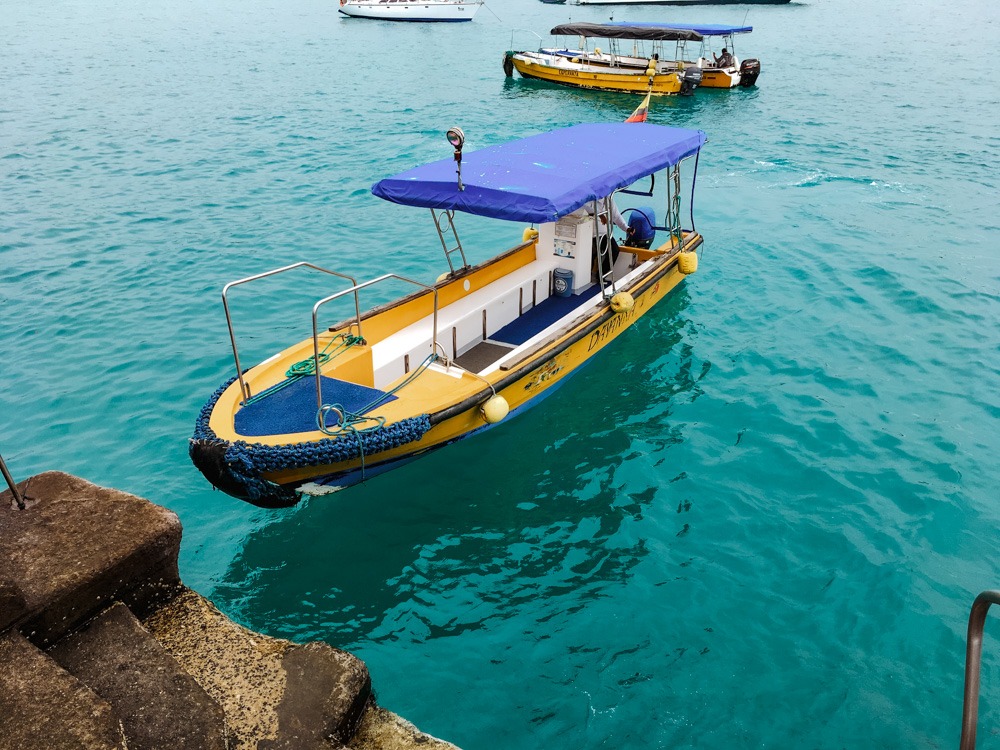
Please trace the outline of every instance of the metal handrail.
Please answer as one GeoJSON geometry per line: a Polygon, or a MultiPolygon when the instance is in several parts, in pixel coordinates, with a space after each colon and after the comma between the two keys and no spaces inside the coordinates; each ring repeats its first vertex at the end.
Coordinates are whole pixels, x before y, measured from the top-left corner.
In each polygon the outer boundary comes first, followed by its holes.
{"type": "Polygon", "coordinates": [[[1000,591],[990,590],[980,593],[976,598],[971,609],[968,627],[962,727],[960,742],[960,750],[971,750],[975,749],[978,715],[980,669],[985,619],[990,606],[994,604],[1000,605],[1000,591]]]}
{"type": "MultiPolygon", "coordinates": [[[[250,396],[243,378],[243,371],[240,364],[237,346],[228,303],[227,295],[230,288],[263,278],[304,266],[316,270],[348,280],[357,289],[357,281],[352,277],[317,266],[307,262],[300,262],[228,283],[223,288],[222,295],[226,318],[233,349],[236,368],[241,390],[241,403],[245,404],[246,399],[250,396]]],[[[358,330],[361,336],[360,308],[358,296],[355,291],[355,301],[358,330]]],[[[315,313],[314,315],[314,329],[315,327],[315,313]]]]}
{"type": "MultiPolygon", "coordinates": [[[[436,350],[437,344],[438,298],[438,291],[436,287],[418,282],[395,274],[387,274],[360,284],[356,284],[351,288],[317,301],[313,307],[312,316],[315,372],[318,410],[323,408],[318,340],[317,312],[321,306],[353,291],[357,303],[357,292],[362,289],[388,279],[397,279],[433,291],[434,298],[433,313],[432,351],[436,350]]],[[[360,313],[358,313],[358,335],[361,336],[360,313]]]]}
{"type": "Polygon", "coordinates": [[[19,509],[23,511],[26,507],[24,500],[8,470],[2,456],[0,456],[0,470],[5,480],[19,509]]]}

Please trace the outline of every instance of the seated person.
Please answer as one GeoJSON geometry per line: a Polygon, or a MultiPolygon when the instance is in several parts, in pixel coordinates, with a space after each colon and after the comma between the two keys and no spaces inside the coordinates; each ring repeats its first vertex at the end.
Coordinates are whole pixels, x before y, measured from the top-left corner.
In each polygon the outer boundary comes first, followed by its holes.
{"type": "MultiPolygon", "coordinates": [[[[614,202],[609,196],[597,201],[598,220],[597,225],[598,236],[593,243],[594,271],[595,277],[597,272],[597,257],[601,257],[601,269],[605,275],[610,271],[620,252],[618,244],[610,233],[607,224],[609,207],[613,224],[630,235],[634,231],[625,221],[614,202]]],[[[588,215],[593,215],[594,202],[587,202],[583,207],[583,211],[588,215]]]]}
{"type": "Polygon", "coordinates": [[[715,63],[715,67],[720,68],[726,68],[734,66],[734,60],[726,48],[723,48],[720,56],[713,55],[715,63]]]}

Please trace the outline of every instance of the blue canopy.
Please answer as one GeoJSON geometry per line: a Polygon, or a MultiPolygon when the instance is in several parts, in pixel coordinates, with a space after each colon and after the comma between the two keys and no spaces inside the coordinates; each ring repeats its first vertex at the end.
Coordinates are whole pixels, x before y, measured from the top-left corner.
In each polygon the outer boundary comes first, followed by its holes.
{"type": "Polygon", "coordinates": [[[430,163],[381,180],[371,188],[374,195],[399,204],[436,209],[451,209],[500,219],[538,223],[554,221],[591,201],[603,198],[614,191],[697,153],[707,137],[703,131],[672,128],[645,123],[581,124],[536,135],[464,154],[462,165],[463,192],[458,190],[455,162],[450,158],[430,163]]]}
{"type": "Polygon", "coordinates": [[[752,32],[753,26],[743,26],[739,27],[716,24],[689,24],[667,23],[633,22],[616,22],[608,25],[672,29],[677,29],[694,31],[703,36],[719,36],[740,33],[747,33],[752,32]]]}

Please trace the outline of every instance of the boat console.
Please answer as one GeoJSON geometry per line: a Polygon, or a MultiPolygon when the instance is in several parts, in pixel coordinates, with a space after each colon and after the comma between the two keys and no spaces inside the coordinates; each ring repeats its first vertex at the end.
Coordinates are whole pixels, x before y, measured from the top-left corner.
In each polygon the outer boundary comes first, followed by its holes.
{"type": "Polygon", "coordinates": [[[540,224],[537,251],[537,257],[554,256],[558,261],[558,268],[572,272],[571,293],[576,295],[591,285],[591,277],[593,257],[594,217],[581,210],[577,210],[557,221],[540,224]]]}

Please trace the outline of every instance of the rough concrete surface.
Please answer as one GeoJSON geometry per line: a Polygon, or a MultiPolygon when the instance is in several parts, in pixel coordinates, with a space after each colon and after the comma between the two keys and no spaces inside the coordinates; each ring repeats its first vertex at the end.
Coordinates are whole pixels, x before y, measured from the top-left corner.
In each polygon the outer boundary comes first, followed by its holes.
{"type": "Polygon", "coordinates": [[[221,709],[144,628],[124,605],[116,603],[77,633],[63,639],[47,653],[55,661],[109,703],[120,718],[130,750],[153,750],[163,748],[174,750],[223,750],[227,747],[225,718],[221,709]]]}
{"type": "Polygon", "coordinates": [[[0,630],[14,624],[35,645],[47,646],[116,600],[120,600],[140,615],[174,594],[180,585],[177,562],[182,529],[176,514],[138,497],[112,489],[104,488],[62,472],[45,472],[17,485],[28,501],[26,510],[16,510],[9,489],[0,494],[0,585],[15,592],[3,596],[14,605],[0,612],[0,630]]]}
{"type": "Polygon", "coordinates": [[[252,750],[322,746],[324,738],[332,737],[335,747],[339,732],[356,720],[371,691],[367,670],[357,658],[322,644],[299,645],[254,633],[230,621],[202,596],[187,590],[147,618],[143,624],[226,712],[231,747],[252,750]]]}
{"type": "Polygon", "coordinates": [[[414,725],[401,717],[383,708],[371,703],[363,718],[357,733],[346,745],[352,750],[459,750],[455,745],[419,731],[414,725]]]}
{"type": "Polygon", "coordinates": [[[128,750],[118,718],[107,703],[16,632],[8,631],[0,640],[0,750],[128,750]]]}
{"type": "MultiPolygon", "coordinates": [[[[363,662],[346,652],[333,648],[326,644],[313,642],[304,645],[292,644],[283,653],[281,662],[286,681],[285,694],[277,709],[280,737],[292,739],[333,739],[341,742],[351,737],[359,724],[371,693],[370,677],[363,662]]],[[[275,750],[278,746],[270,742],[261,743],[261,750],[275,750]]]]}
{"type": "Polygon", "coordinates": [[[457,750],[455,746],[419,732],[412,724],[374,704],[367,667],[353,655],[319,642],[301,645],[255,633],[232,622],[207,600],[180,584],[177,564],[182,529],[175,514],[143,499],[58,472],[46,472],[19,484],[28,506],[18,511],[8,490],[0,494],[0,750],[144,750],[154,748],[169,750],[405,750],[457,750]]]}

